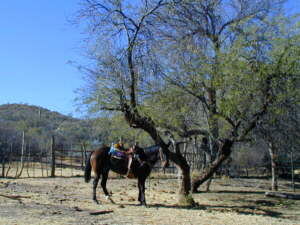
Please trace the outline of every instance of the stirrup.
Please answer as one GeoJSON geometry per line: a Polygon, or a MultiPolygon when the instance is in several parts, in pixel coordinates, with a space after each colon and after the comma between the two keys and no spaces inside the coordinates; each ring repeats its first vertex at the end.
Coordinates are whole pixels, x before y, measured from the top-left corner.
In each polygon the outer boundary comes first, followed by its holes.
{"type": "Polygon", "coordinates": [[[126,174],[126,178],[134,178],[134,174],[132,173],[132,169],[128,169],[127,173],[126,174]]]}

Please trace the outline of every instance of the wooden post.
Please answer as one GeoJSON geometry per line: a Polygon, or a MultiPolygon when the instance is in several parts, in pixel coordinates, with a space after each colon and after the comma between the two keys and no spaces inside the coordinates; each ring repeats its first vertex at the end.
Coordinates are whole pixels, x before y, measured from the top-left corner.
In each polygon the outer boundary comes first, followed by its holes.
{"type": "Polygon", "coordinates": [[[86,147],[84,142],[82,142],[81,145],[81,167],[83,171],[85,167],[85,163],[87,158],[86,147]]]}
{"type": "Polygon", "coordinates": [[[43,149],[41,144],[40,146],[40,163],[41,169],[42,177],[44,177],[43,168],[43,149]]]}
{"type": "Polygon", "coordinates": [[[67,158],[65,156],[64,145],[61,145],[60,154],[60,166],[61,176],[63,176],[63,166],[62,162],[63,158],[67,158]]]}
{"type": "MultiPolygon", "coordinates": [[[[45,163],[46,167],[46,175],[48,178],[49,174],[49,154],[47,150],[46,152],[46,156],[45,154],[46,158],[45,161],[46,159],[46,165],[45,163]]],[[[49,144],[48,142],[45,146],[45,149],[48,149],[48,144],[49,144]]]]}
{"type": "Polygon", "coordinates": [[[28,158],[27,156],[27,161],[26,166],[27,164],[26,168],[27,166],[27,176],[30,177],[29,171],[30,165],[30,156],[31,158],[30,153],[30,147],[29,145],[28,158]]]}
{"type": "Polygon", "coordinates": [[[291,150],[291,168],[292,182],[291,180],[292,184],[292,188],[295,193],[295,188],[294,173],[294,169],[293,154],[293,147],[291,150]]]}
{"type": "MultiPolygon", "coordinates": [[[[33,177],[35,177],[35,154],[32,154],[32,160],[31,158],[32,165],[33,177]]],[[[29,147],[30,148],[30,144],[29,147]]],[[[30,151],[30,149],[28,150],[30,151]]]]}
{"type": "Polygon", "coordinates": [[[4,177],[5,175],[5,156],[4,151],[1,151],[2,155],[2,173],[1,177],[4,177]]]}
{"type": "Polygon", "coordinates": [[[277,150],[272,141],[269,141],[268,144],[268,148],[271,159],[272,178],[271,190],[276,191],[278,190],[278,167],[277,163],[278,159],[277,150]]]}
{"type": "Polygon", "coordinates": [[[70,154],[71,166],[71,176],[73,176],[73,144],[71,141],[71,150],[70,154]]]}
{"type": "Polygon", "coordinates": [[[55,139],[54,135],[52,135],[51,144],[51,177],[55,177],[55,139]]]}
{"type": "Polygon", "coordinates": [[[25,141],[25,133],[23,130],[22,135],[22,140],[21,155],[21,168],[19,174],[16,175],[16,178],[19,178],[22,174],[24,166],[24,157],[25,141]]]}
{"type": "Polygon", "coordinates": [[[11,168],[11,164],[12,158],[11,160],[12,156],[12,153],[13,143],[11,143],[10,148],[9,156],[8,161],[9,164],[7,169],[6,172],[5,177],[8,177],[8,174],[11,168]]]}

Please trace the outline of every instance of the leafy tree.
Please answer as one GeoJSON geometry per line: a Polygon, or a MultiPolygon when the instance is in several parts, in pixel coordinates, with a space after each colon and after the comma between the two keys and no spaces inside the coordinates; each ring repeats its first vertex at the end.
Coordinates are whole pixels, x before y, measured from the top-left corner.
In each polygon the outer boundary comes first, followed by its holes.
{"type": "Polygon", "coordinates": [[[149,134],[155,143],[161,146],[175,164],[182,170],[183,178],[180,192],[186,199],[191,189],[190,171],[189,166],[176,145],[175,152],[170,151],[160,132],[161,128],[176,130],[182,136],[201,134],[209,136],[214,156],[214,160],[211,165],[193,184],[193,192],[209,178],[230,155],[233,144],[244,141],[260,120],[280,97],[287,98],[294,96],[295,88],[290,82],[282,82],[289,77],[299,80],[299,33],[291,26],[285,26],[289,22],[284,18],[275,16],[281,1],[270,0],[256,1],[215,1],[211,0],[197,1],[141,1],[133,7],[128,1],[83,0],[84,6],[78,17],[87,24],[90,35],[89,56],[93,65],[79,67],[88,79],[87,86],[81,90],[81,100],[94,112],[103,111],[120,112],[131,127],[142,129],[149,134]],[[207,121],[206,129],[195,129],[195,115],[190,114],[193,104],[181,106],[189,101],[202,106],[203,110],[195,114],[200,117],[206,112],[206,119],[198,119],[198,126],[203,126],[203,121],[207,121]],[[289,87],[283,96],[272,93],[283,83],[289,87]],[[188,95],[178,96],[180,92],[188,95]]]}
{"type": "Polygon", "coordinates": [[[168,3],[164,1],[146,1],[144,5],[140,4],[136,7],[132,7],[127,1],[95,1],[83,1],[85,6],[78,16],[89,23],[92,33],[93,47],[90,58],[94,59],[94,67],[90,68],[81,68],[83,72],[86,72],[90,82],[87,90],[82,89],[82,99],[84,104],[90,104],[90,109],[121,112],[131,127],[142,129],[149,134],[155,143],[161,146],[163,150],[176,165],[182,170],[183,178],[180,193],[184,200],[187,200],[191,187],[189,166],[184,158],[179,151],[173,152],[169,151],[169,146],[164,140],[151,116],[146,114],[143,108],[143,104],[144,100],[147,96],[149,88],[162,86],[159,81],[154,67],[145,66],[145,60],[149,57],[146,40],[150,34],[147,28],[148,19],[158,10],[168,3]]]}
{"type": "MultiPolygon", "coordinates": [[[[215,159],[210,168],[194,181],[193,191],[197,191],[200,184],[207,180],[230,154],[230,150],[233,143],[243,141],[261,118],[265,115],[279,98],[294,98],[295,86],[290,83],[299,77],[297,61],[299,57],[297,40],[299,36],[297,25],[292,27],[288,18],[281,17],[278,10],[283,1],[180,1],[175,4],[171,4],[157,16],[159,25],[153,28],[156,32],[161,34],[153,44],[161,63],[161,73],[165,80],[197,99],[202,103],[207,114],[208,127],[207,132],[210,138],[213,155],[215,159]],[[283,96],[273,92],[282,85],[285,91],[283,96]],[[283,82],[288,78],[291,82],[283,82]],[[228,146],[225,152],[224,146],[228,146]]],[[[203,135],[203,128],[198,132],[203,135]]],[[[296,20],[292,18],[292,23],[296,20]]]]}

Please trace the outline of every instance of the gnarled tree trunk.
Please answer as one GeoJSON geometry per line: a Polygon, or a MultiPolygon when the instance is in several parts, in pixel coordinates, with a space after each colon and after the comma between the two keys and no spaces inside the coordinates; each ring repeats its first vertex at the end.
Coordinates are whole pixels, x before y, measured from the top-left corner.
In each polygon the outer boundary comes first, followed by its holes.
{"type": "MultiPolygon", "coordinates": [[[[188,195],[190,194],[191,190],[191,186],[190,167],[185,159],[182,155],[180,151],[172,152],[169,149],[169,145],[166,144],[158,132],[153,121],[149,118],[140,116],[139,112],[136,110],[131,110],[128,105],[124,104],[123,111],[126,119],[131,127],[143,129],[145,131],[150,135],[157,145],[161,146],[163,151],[171,161],[175,163],[178,168],[182,171],[182,180],[181,185],[179,191],[181,201],[182,203],[182,199],[188,199],[188,195]]],[[[193,204],[193,200],[189,203],[193,204]]]]}
{"type": "Polygon", "coordinates": [[[233,143],[233,141],[229,139],[226,139],[219,149],[219,153],[217,157],[205,171],[198,177],[193,181],[192,189],[193,193],[198,192],[198,187],[210,178],[217,170],[224,161],[230,156],[231,150],[233,143]]]}

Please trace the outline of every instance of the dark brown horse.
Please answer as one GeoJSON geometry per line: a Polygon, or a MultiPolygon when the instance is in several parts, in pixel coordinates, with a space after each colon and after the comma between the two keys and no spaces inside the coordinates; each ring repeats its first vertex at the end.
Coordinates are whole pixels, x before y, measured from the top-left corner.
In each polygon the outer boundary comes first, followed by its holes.
{"type": "MultiPolygon", "coordinates": [[[[111,147],[102,147],[92,152],[87,160],[85,170],[85,182],[89,182],[91,178],[91,170],[93,170],[95,177],[93,183],[93,199],[98,205],[99,203],[96,196],[96,189],[100,178],[102,175],[101,184],[105,196],[113,202],[109,195],[106,186],[107,181],[109,172],[111,170],[119,174],[124,175],[127,173],[128,158],[119,158],[113,157],[109,152],[111,147]]],[[[138,187],[139,191],[138,198],[140,205],[146,205],[145,194],[145,183],[146,179],[150,174],[152,168],[159,159],[163,160],[165,159],[161,149],[159,146],[155,146],[149,147],[143,149],[135,145],[132,150],[141,158],[134,157],[131,165],[131,170],[134,177],[138,179],[138,187]]],[[[167,161],[164,161],[165,166],[167,161]]]]}

